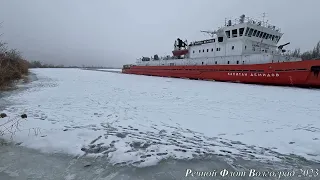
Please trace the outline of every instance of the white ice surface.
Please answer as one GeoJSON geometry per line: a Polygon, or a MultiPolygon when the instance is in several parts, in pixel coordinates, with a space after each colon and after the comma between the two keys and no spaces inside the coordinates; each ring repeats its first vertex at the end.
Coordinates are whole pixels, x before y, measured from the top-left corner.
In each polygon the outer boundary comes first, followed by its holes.
{"type": "MultiPolygon", "coordinates": [[[[19,121],[20,131],[15,132],[13,139],[25,146],[38,149],[47,152],[61,152],[80,155],[85,151],[92,155],[102,155],[108,153],[108,157],[111,163],[137,164],[141,166],[152,165],[165,158],[174,158],[178,159],[193,158],[210,154],[219,154],[233,156],[241,156],[245,158],[268,159],[279,160],[274,156],[278,153],[299,155],[309,159],[320,160],[320,115],[319,111],[320,99],[320,90],[225,83],[143,76],[74,69],[33,69],[32,72],[36,73],[39,79],[27,85],[29,89],[5,98],[15,104],[3,111],[11,117],[0,119],[0,125],[25,112],[29,117],[19,121]]],[[[5,137],[9,139],[11,135],[6,128],[10,129],[9,124],[0,127],[6,132],[5,137]]]]}
{"type": "Polygon", "coordinates": [[[96,70],[105,71],[109,71],[122,72],[122,69],[98,69],[96,70]]]}

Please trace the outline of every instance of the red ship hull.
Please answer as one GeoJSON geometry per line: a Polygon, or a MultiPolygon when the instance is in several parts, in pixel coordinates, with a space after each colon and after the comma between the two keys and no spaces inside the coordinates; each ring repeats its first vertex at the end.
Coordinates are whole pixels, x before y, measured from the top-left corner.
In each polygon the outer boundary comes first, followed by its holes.
{"type": "Polygon", "coordinates": [[[320,77],[319,73],[320,69],[320,60],[307,60],[303,61],[259,64],[247,65],[206,65],[184,66],[132,66],[127,68],[123,68],[121,72],[128,74],[146,75],[166,77],[186,78],[193,79],[209,80],[233,82],[256,84],[258,84],[288,86],[313,87],[320,88],[320,77]]]}

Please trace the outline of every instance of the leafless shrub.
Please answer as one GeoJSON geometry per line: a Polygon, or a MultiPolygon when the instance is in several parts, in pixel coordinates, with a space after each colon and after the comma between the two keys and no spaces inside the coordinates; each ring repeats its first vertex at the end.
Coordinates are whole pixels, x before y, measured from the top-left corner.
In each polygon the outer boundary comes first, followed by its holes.
{"type": "Polygon", "coordinates": [[[14,135],[16,134],[16,132],[26,131],[27,130],[29,131],[28,135],[29,135],[33,132],[35,136],[36,136],[41,133],[40,128],[34,128],[26,129],[22,129],[21,125],[22,121],[26,121],[28,119],[24,118],[27,116],[23,116],[17,116],[13,118],[7,117],[9,119],[5,122],[1,122],[0,120],[0,137],[6,135],[10,135],[10,139],[12,140],[14,135]]]}
{"type": "MultiPolygon", "coordinates": [[[[20,52],[15,49],[8,50],[8,47],[7,47],[5,42],[0,41],[0,90],[8,86],[15,80],[17,80],[28,74],[28,69],[29,65],[28,61],[24,60],[22,57],[20,52]]],[[[2,24],[3,23],[0,23],[0,28],[2,24]]],[[[0,38],[2,34],[0,32],[0,38]]]]}

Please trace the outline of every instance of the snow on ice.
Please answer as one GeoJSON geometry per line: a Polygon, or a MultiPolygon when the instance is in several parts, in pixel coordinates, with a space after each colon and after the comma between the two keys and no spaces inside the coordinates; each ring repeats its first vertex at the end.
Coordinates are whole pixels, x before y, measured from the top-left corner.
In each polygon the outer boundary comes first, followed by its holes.
{"type": "MultiPolygon", "coordinates": [[[[188,159],[206,157],[213,154],[229,157],[240,156],[247,159],[270,160],[278,160],[279,154],[295,154],[313,160],[320,160],[320,148],[319,144],[320,124],[319,103],[320,95],[319,90],[251,85],[153,77],[74,69],[33,69],[32,72],[37,74],[38,80],[26,85],[27,89],[4,99],[14,104],[3,111],[9,116],[0,121],[4,122],[13,117],[26,113],[29,118],[20,122],[20,130],[14,133],[13,140],[25,146],[38,149],[45,152],[60,152],[78,155],[106,155],[112,164],[129,164],[139,166],[148,166],[156,163],[165,158],[188,159]]],[[[4,135],[8,139],[12,137],[8,133],[4,135]]]]}

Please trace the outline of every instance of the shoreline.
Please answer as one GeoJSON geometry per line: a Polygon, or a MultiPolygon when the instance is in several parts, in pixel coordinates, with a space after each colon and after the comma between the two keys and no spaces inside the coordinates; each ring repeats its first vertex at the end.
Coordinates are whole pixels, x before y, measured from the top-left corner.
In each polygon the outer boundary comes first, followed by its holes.
{"type": "Polygon", "coordinates": [[[35,73],[29,72],[29,74],[25,77],[15,82],[9,87],[6,88],[6,90],[0,90],[0,100],[1,98],[0,107],[0,112],[4,110],[4,109],[12,104],[12,103],[9,102],[3,99],[4,97],[9,96],[13,94],[18,93],[22,91],[23,91],[29,87],[24,86],[34,81],[37,81],[38,79],[35,73]],[[24,87],[19,87],[19,86],[23,86],[24,87]]]}

